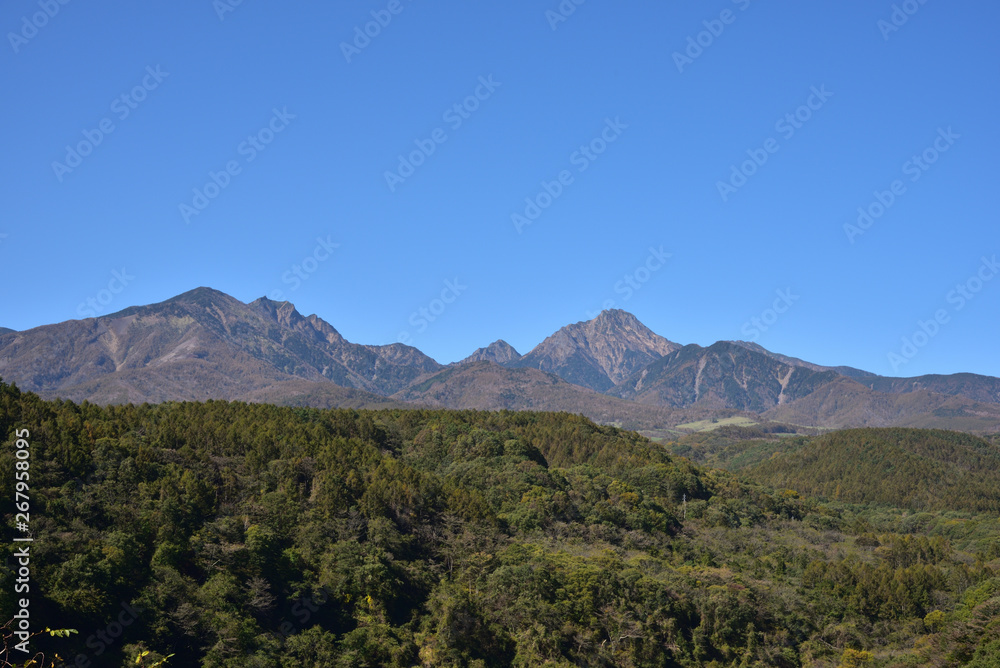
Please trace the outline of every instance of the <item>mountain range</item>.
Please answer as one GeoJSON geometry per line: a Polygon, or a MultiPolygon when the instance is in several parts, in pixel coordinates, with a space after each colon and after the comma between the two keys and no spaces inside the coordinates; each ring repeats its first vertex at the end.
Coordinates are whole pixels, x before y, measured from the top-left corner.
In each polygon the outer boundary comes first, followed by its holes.
{"type": "Polygon", "coordinates": [[[199,288],[157,304],[133,307],[102,317],[68,321],[21,331],[0,329],[0,378],[45,397],[105,404],[219,399],[326,407],[378,408],[410,405],[497,410],[567,411],[636,429],[667,428],[696,420],[739,415],[805,427],[917,426],[979,431],[1000,431],[1000,379],[969,373],[898,378],[886,377],[845,366],[826,367],[769,351],[754,343],[724,340],[706,347],[677,344],[649,330],[632,313],[608,309],[592,320],[565,326],[523,355],[500,339],[458,363],[443,365],[407,344],[367,345],[348,342],[334,327],[316,315],[302,316],[291,303],[262,298],[247,304],[211,288],[199,288]]]}

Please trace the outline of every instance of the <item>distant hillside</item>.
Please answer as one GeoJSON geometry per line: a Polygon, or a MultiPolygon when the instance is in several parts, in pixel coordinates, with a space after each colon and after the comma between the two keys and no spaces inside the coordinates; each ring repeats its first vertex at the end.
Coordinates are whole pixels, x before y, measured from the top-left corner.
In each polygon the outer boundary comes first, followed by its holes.
{"type": "Polygon", "coordinates": [[[927,375],[909,378],[897,378],[876,376],[862,380],[864,384],[877,391],[893,393],[905,393],[923,390],[945,395],[960,395],[978,402],[1000,404],[1000,378],[986,376],[970,373],[959,373],[947,375],[927,375]]]}
{"type": "Polygon", "coordinates": [[[856,380],[870,389],[880,392],[899,394],[924,390],[945,395],[960,395],[978,402],[1000,404],[1000,378],[970,373],[959,373],[947,375],[938,375],[934,374],[905,378],[880,376],[876,374],[847,366],[823,366],[766,350],[757,344],[743,341],[733,341],[731,343],[768,356],[774,359],[793,366],[803,367],[815,371],[832,371],[842,376],[856,380]]]}
{"type": "Polygon", "coordinates": [[[909,390],[900,380],[869,376],[856,379],[845,376],[831,368],[800,364],[799,360],[771,354],[758,346],[737,342],[718,342],[706,348],[689,345],[654,362],[634,374],[611,390],[607,394],[649,405],[672,407],[726,408],[757,413],[764,420],[809,427],[837,428],[871,426],[910,426],[984,432],[1000,429],[1000,405],[975,401],[957,392],[968,387],[987,397],[993,379],[986,377],[958,378],[940,377],[930,385],[949,392],[941,395],[923,388],[909,390]],[[885,392],[871,389],[869,385],[886,388],[885,392]]]}
{"type": "Polygon", "coordinates": [[[592,320],[563,327],[510,366],[535,368],[553,373],[569,382],[601,392],[607,391],[636,371],[679,348],[680,346],[652,332],[633,315],[622,310],[606,310],[592,320]]]}
{"type": "Polygon", "coordinates": [[[962,396],[950,396],[919,390],[903,394],[893,394],[875,391],[848,378],[841,378],[822,386],[806,396],[764,412],[763,417],[780,422],[835,428],[851,426],[905,426],[987,432],[1000,429],[1000,405],[978,403],[962,396]]]}
{"type": "Polygon", "coordinates": [[[4,335],[3,334],[15,332],[17,330],[9,329],[11,328],[0,327],[0,335],[4,335]]]}
{"type": "Polygon", "coordinates": [[[707,348],[696,345],[689,345],[660,359],[634,374],[611,391],[612,395],[646,404],[679,407],[694,405],[761,412],[808,394],[840,377],[832,371],[819,372],[786,364],[771,357],[729,342],[719,342],[707,348]]]}
{"type": "Polygon", "coordinates": [[[421,378],[409,388],[394,394],[393,398],[403,401],[447,408],[462,408],[483,410],[546,411],[577,413],[603,423],[615,423],[633,429],[643,425],[667,426],[683,418],[681,414],[664,408],[644,406],[614,398],[567,382],[553,374],[527,368],[505,368],[491,362],[476,362],[454,366],[421,378]]]}
{"type": "Polygon", "coordinates": [[[372,410],[383,409],[414,409],[420,404],[410,404],[387,397],[351,388],[344,388],[328,382],[307,381],[295,378],[283,381],[244,393],[238,400],[250,403],[263,403],[281,406],[296,406],[322,408],[348,408],[372,410]]]}
{"type": "Polygon", "coordinates": [[[758,464],[742,470],[742,474],[758,482],[777,488],[790,488],[804,494],[853,503],[892,505],[920,510],[964,509],[973,512],[1000,512],[1000,448],[982,439],[970,435],[947,431],[892,428],[888,429],[855,429],[835,432],[809,440],[789,452],[779,453],[758,464]]]}
{"type": "Polygon", "coordinates": [[[502,340],[497,340],[485,348],[478,348],[472,355],[461,361],[464,363],[482,361],[489,361],[503,365],[515,362],[522,357],[511,345],[502,340]]]}

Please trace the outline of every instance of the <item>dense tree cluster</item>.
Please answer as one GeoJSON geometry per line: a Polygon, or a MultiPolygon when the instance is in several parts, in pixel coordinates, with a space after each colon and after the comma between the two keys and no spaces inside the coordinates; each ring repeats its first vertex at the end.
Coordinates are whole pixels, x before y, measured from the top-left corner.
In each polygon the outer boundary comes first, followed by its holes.
{"type": "MultiPolygon", "coordinates": [[[[72,666],[79,656],[94,666],[120,666],[147,649],[151,660],[173,654],[169,665],[218,667],[425,666],[757,666],[918,665],[931,658],[986,667],[1000,636],[1000,583],[997,556],[982,549],[1000,535],[996,517],[920,515],[824,504],[787,489],[770,490],[720,470],[702,469],[640,436],[568,414],[400,410],[323,410],[223,402],[111,406],[49,402],[0,383],[0,479],[12,490],[14,429],[31,430],[33,618],[40,625],[76,628],[79,635],[44,640],[72,666]],[[113,628],[125,611],[129,624],[113,628]]],[[[12,546],[0,544],[0,614],[13,615],[12,546]]]]}

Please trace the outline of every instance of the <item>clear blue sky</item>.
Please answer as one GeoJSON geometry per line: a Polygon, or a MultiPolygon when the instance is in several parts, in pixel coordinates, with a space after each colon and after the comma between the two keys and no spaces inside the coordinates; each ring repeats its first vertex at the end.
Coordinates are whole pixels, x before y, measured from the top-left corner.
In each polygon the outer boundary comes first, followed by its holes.
{"type": "Polygon", "coordinates": [[[752,338],[769,349],[827,364],[848,364],[893,375],[888,356],[940,311],[944,318],[896,375],[971,371],[999,376],[1000,277],[977,285],[982,260],[1000,252],[997,221],[999,8],[995,2],[928,0],[893,31],[891,1],[768,3],[757,0],[695,2],[585,0],[565,21],[554,19],[559,1],[464,2],[423,0],[277,3],[70,1],[48,18],[38,0],[10,0],[0,9],[2,110],[0,257],[5,275],[0,325],[20,329],[81,317],[90,298],[105,312],[163,300],[197,286],[212,286],[247,302],[266,294],[293,301],[304,314],[317,313],[356,343],[391,343],[406,331],[411,343],[445,363],[502,337],[524,353],[563,324],[585,320],[609,303],[632,312],[656,332],[683,344],[752,338]],[[872,203],[895,182],[899,195],[861,235],[844,231],[872,203]],[[385,177],[419,143],[435,148],[405,180],[385,177]],[[718,187],[751,154],[768,159],[734,191],[718,187]],[[229,183],[197,215],[181,211],[211,179],[229,183]],[[558,194],[530,225],[512,222],[544,188],[558,194]],[[376,36],[344,51],[374,16],[388,25],[368,27],[376,36]],[[65,149],[96,138],[104,138],[78,161],[65,149]],[[767,313],[786,288],[793,296],[784,314],[767,313]],[[457,278],[459,295],[448,304],[433,301],[457,278]],[[951,291],[971,280],[976,291],[970,301],[951,291]],[[676,58],[703,32],[689,62],[676,58]],[[445,308],[423,327],[420,310],[445,308]],[[934,164],[908,162],[926,151],[934,164]],[[124,268],[127,285],[111,281],[124,268]]]}

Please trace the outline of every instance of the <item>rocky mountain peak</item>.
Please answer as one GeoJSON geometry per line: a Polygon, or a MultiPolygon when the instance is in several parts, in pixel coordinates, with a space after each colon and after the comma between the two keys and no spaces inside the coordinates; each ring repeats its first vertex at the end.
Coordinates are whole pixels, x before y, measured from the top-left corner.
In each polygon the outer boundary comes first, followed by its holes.
{"type": "Polygon", "coordinates": [[[652,332],[632,314],[622,310],[611,309],[603,311],[594,319],[563,327],[518,361],[515,366],[529,366],[554,373],[569,381],[600,391],[606,391],[639,369],[681,347],[652,332]]]}

